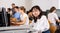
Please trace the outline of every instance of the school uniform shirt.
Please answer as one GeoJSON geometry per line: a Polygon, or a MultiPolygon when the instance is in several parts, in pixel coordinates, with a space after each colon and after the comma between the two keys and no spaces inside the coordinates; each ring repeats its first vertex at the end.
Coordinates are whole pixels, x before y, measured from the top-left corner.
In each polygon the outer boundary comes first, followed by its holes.
{"type": "Polygon", "coordinates": [[[9,13],[11,17],[12,15],[12,11],[8,12],[8,15],[9,13]]]}
{"type": "Polygon", "coordinates": [[[40,16],[42,17],[39,19],[38,18],[36,23],[34,23],[34,20],[32,21],[33,29],[39,31],[43,32],[49,30],[49,26],[50,27],[47,19],[46,16],[42,15],[44,16],[40,16]]]}
{"type": "Polygon", "coordinates": [[[22,16],[22,13],[20,17],[22,21],[23,21],[26,16],[26,20],[24,25],[29,25],[29,19],[27,14],[25,12],[22,16]]]}
{"type": "Polygon", "coordinates": [[[20,14],[21,13],[17,12],[12,16],[18,20],[20,20],[20,14]]]}
{"type": "Polygon", "coordinates": [[[56,20],[58,20],[58,17],[56,13],[49,13],[48,16],[49,21],[50,19],[50,23],[53,23],[51,24],[56,25],[56,20]]]}

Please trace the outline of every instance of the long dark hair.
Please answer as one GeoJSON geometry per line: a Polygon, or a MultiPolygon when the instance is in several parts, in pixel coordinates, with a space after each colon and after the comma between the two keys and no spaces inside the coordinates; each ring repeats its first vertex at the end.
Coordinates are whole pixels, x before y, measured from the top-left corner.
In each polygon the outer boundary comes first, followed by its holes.
{"type": "Polygon", "coordinates": [[[57,9],[53,6],[53,7],[50,8],[50,13],[54,11],[55,10],[57,9]]]}
{"type": "Polygon", "coordinates": [[[35,8],[39,10],[40,14],[39,13],[38,17],[36,17],[33,15],[34,22],[36,23],[38,18],[39,19],[40,19],[42,15],[42,11],[40,7],[37,5],[35,6],[33,6],[31,10],[33,10],[35,8]]]}

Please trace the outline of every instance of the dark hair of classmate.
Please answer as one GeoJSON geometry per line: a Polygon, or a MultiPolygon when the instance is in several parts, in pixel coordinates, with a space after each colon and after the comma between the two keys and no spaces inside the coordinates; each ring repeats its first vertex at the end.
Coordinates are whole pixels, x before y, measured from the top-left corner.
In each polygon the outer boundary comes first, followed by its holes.
{"type": "Polygon", "coordinates": [[[16,6],[13,8],[20,9],[18,8],[20,7],[16,6]]]}
{"type": "Polygon", "coordinates": [[[33,11],[31,10],[30,10],[26,12],[28,13],[26,14],[28,14],[33,11]]]}
{"type": "Polygon", "coordinates": [[[26,10],[24,6],[21,6],[20,9],[24,11],[22,12],[26,12],[26,10]]]}
{"type": "Polygon", "coordinates": [[[36,23],[38,18],[39,19],[40,19],[42,15],[42,11],[40,7],[38,6],[34,6],[33,5],[32,10],[35,8],[39,10],[40,11],[40,15],[39,13],[38,17],[33,16],[34,22],[36,23]]]}
{"type": "Polygon", "coordinates": [[[12,5],[15,5],[13,2],[12,5]]]}
{"type": "MultiPolygon", "coordinates": [[[[32,21],[33,20],[33,16],[30,16],[29,19],[30,20],[32,21]]],[[[30,10],[26,12],[28,13],[26,14],[28,14],[33,11],[31,10],[30,10]]]]}
{"type": "Polygon", "coordinates": [[[52,8],[51,6],[50,12],[52,12],[57,9],[53,6],[52,8]]]}
{"type": "Polygon", "coordinates": [[[9,8],[7,9],[10,11],[13,9],[9,8]]]}

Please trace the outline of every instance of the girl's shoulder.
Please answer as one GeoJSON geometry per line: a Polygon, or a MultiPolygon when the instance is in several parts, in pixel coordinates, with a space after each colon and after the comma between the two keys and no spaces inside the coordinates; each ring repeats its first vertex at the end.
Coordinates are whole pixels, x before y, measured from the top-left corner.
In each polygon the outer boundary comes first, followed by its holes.
{"type": "Polygon", "coordinates": [[[24,17],[27,17],[28,16],[25,12],[24,15],[24,17]]]}
{"type": "Polygon", "coordinates": [[[41,18],[46,18],[46,16],[44,15],[42,15],[41,18]]]}
{"type": "Polygon", "coordinates": [[[42,15],[41,18],[41,20],[44,20],[48,18],[44,15],[42,15]]]}

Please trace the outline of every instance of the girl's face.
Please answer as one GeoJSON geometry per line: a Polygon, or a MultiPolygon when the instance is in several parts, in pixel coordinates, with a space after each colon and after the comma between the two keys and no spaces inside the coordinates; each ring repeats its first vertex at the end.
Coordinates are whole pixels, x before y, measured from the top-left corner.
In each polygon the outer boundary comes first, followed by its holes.
{"type": "Polygon", "coordinates": [[[23,10],[19,9],[19,12],[22,13],[23,13],[23,10]]]}
{"type": "Polygon", "coordinates": [[[55,13],[56,11],[57,10],[52,11],[55,13]]]}
{"type": "Polygon", "coordinates": [[[38,17],[40,13],[41,12],[37,9],[35,7],[32,11],[34,12],[32,12],[35,17],[38,17]]]}

